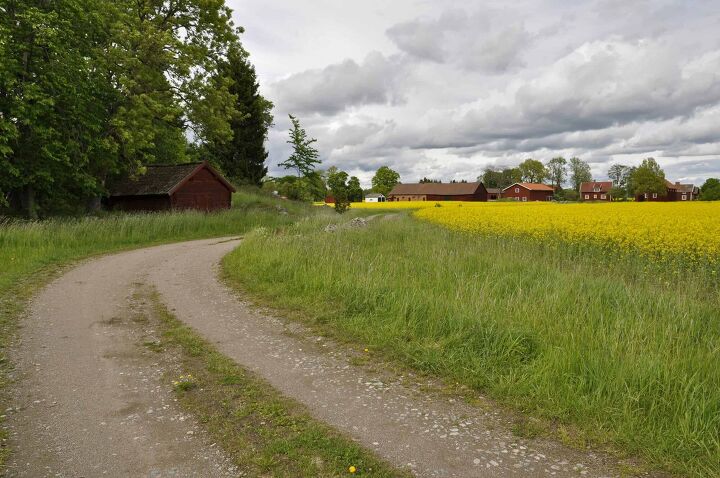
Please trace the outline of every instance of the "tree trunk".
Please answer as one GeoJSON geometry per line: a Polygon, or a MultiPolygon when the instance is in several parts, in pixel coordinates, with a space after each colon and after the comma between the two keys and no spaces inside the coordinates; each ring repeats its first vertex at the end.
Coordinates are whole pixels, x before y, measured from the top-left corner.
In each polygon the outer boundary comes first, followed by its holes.
{"type": "Polygon", "coordinates": [[[30,185],[25,185],[22,190],[20,197],[20,203],[22,212],[27,218],[32,219],[38,219],[37,211],[37,207],[34,188],[30,185]]]}

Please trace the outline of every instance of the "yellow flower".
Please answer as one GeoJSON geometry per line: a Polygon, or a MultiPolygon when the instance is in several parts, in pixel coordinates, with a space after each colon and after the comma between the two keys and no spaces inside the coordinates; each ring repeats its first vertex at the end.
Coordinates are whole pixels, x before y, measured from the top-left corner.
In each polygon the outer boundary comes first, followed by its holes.
{"type": "Polygon", "coordinates": [[[353,474],[356,473],[357,470],[355,466],[350,466],[348,469],[349,473],[353,474]]]}

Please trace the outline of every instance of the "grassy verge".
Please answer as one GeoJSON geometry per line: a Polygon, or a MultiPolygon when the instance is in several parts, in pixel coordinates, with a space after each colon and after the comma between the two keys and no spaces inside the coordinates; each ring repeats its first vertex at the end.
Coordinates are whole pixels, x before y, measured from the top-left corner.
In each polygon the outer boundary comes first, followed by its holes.
{"type": "MultiPolygon", "coordinates": [[[[234,195],[233,209],[216,213],[181,212],[128,215],[124,214],[99,217],[26,222],[22,221],[0,222],[0,403],[7,399],[8,374],[11,365],[7,357],[7,349],[18,324],[18,320],[32,294],[59,270],[61,266],[92,255],[156,244],[229,235],[241,234],[260,226],[271,229],[285,226],[308,214],[324,213],[307,205],[278,200],[247,189],[234,195]]],[[[4,465],[8,452],[6,430],[0,430],[0,470],[4,465]]]]}
{"type": "Polygon", "coordinates": [[[476,236],[455,232],[402,216],[390,221],[375,220],[370,227],[324,232],[324,220],[308,220],[274,234],[252,233],[223,263],[229,279],[258,300],[304,314],[305,319],[342,339],[371,347],[404,364],[473,387],[525,413],[561,424],[560,430],[578,430],[568,441],[613,445],[668,470],[693,476],[720,476],[720,295],[715,278],[700,273],[666,268],[637,257],[611,255],[591,247],[579,248],[548,247],[538,242],[476,236]]]}
{"type": "Polygon", "coordinates": [[[187,412],[194,414],[240,469],[248,477],[286,476],[301,477],[329,477],[350,476],[350,466],[355,467],[355,476],[391,477],[410,477],[410,474],[396,470],[336,431],[310,417],[301,405],[282,396],[263,380],[241,368],[233,361],[220,353],[191,329],[175,319],[157,299],[156,295],[150,294],[147,298],[152,305],[153,325],[157,324],[161,339],[145,343],[147,347],[163,356],[164,361],[179,363],[178,376],[166,377],[173,385],[180,404],[187,412]]]}

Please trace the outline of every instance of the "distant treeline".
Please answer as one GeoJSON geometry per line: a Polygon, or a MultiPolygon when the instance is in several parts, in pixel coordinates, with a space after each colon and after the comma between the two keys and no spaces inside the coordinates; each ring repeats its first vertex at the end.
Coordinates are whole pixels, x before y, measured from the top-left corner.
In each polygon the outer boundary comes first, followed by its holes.
{"type": "Polygon", "coordinates": [[[234,181],[259,184],[266,171],[264,142],[271,119],[272,104],[259,95],[255,72],[239,39],[242,29],[234,26],[224,0],[199,1],[193,0],[0,0],[0,209],[32,217],[96,207],[112,178],[126,174],[143,174],[144,166],[155,163],[176,163],[207,158],[234,181]]]}

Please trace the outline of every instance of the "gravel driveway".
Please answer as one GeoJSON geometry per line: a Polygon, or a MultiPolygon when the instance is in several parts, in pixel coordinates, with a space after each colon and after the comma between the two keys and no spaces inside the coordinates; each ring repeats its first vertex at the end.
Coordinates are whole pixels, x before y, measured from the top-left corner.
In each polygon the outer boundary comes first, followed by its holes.
{"type": "Polygon", "coordinates": [[[156,287],[169,310],[209,340],[223,353],[258,374],[283,393],[306,405],[313,415],[342,431],[395,465],[412,469],[418,476],[441,477],[572,476],[614,476],[615,463],[606,457],[572,450],[549,440],[523,440],[513,436],[501,412],[469,406],[459,399],[436,393],[392,372],[353,365],[353,354],[323,338],[309,338],[300,326],[265,315],[246,304],[217,279],[218,261],[238,244],[237,240],[204,240],[150,248],[108,256],[87,262],[57,279],[38,295],[22,328],[18,372],[21,379],[14,408],[9,417],[14,451],[9,470],[10,476],[124,477],[236,476],[226,456],[212,444],[192,417],[184,416],[175,405],[172,392],[160,383],[161,369],[139,350],[128,311],[134,284],[143,283],[156,287]]]}

